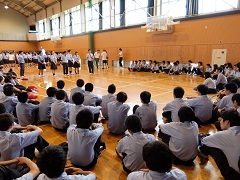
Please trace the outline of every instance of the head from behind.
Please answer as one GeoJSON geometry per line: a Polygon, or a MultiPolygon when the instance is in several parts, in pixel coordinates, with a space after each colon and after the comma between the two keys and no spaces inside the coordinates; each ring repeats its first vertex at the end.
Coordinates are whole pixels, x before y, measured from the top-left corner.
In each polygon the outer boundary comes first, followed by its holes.
{"type": "Polygon", "coordinates": [[[92,92],[94,87],[92,83],[89,83],[85,84],[85,91],[92,92]]]}
{"type": "Polygon", "coordinates": [[[235,83],[238,87],[239,89],[240,87],[240,79],[236,78],[232,80],[231,79],[231,83],[235,83]]]}
{"type": "Polygon", "coordinates": [[[181,123],[182,122],[189,121],[189,122],[193,121],[195,117],[195,113],[194,113],[193,109],[187,106],[184,106],[180,108],[178,112],[178,115],[181,123]]]}
{"type": "Polygon", "coordinates": [[[128,98],[126,93],[124,92],[119,92],[117,95],[117,101],[122,102],[120,103],[124,103],[127,99],[128,98]]]}
{"type": "Polygon", "coordinates": [[[17,96],[19,97],[17,97],[19,102],[24,103],[26,103],[28,99],[28,95],[27,92],[22,92],[17,96]]]}
{"type": "Polygon", "coordinates": [[[108,87],[108,93],[113,94],[116,92],[116,86],[114,84],[110,84],[108,87]]]}
{"type": "Polygon", "coordinates": [[[141,91],[140,98],[142,103],[147,104],[150,102],[151,97],[151,93],[147,91],[143,91],[142,93],[141,91]]]}
{"type": "Polygon", "coordinates": [[[76,81],[76,85],[79,87],[83,87],[84,83],[85,83],[83,79],[79,79],[76,81]]]}
{"type": "Polygon", "coordinates": [[[43,173],[49,178],[58,178],[64,171],[64,170],[66,163],[66,154],[61,146],[49,146],[45,148],[44,149],[39,155],[37,158],[37,159],[36,163],[42,173],[43,173]]]}
{"type": "Polygon", "coordinates": [[[184,89],[183,88],[178,86],[179,87],[175,87],[173,91],[174,97],[177,98],[183,98],[184,93],[184,89]]]}
{"type": "Polygon", "coordinates": [[[88,109],[84,109],[82,110],[77,114],[76,119],[77,128],[88,129],[89,129],[91,125],[93,122],[94,117],[92,112],[88,109]]]}
{"type": "Polygon", "coordinates": [[[225,94],[227,95],[232,93],[236,93],[238,88],[237,84],[230,82],[231,83],[227,83],[225,86],[225,94]]]}
{"type": "Polygon", "coordinates": [[[131,115],[127,117],[125,121],[125,127],[132,133],[134,133],[142,131],[142,125],[140,120],[138,116],[134,115],[131,115]]]}
{"type": "Polygon", "coordinates": [[[238,92],[236,95],[235,93],[232,97],[232,101],[235,107],[238,108],[240,105],[240,95],[238,92]]]}
{"type": "Polygon", "coordinates": [[[49,96],[47,97],[54,97],[56,95],[57,89],[54,87],[50,87],[46,90],[46,94],[49,96]]]}
{"type": "Polygon", "coordinates": [[[207,85],[201,84],[197,86],[197,92],[201,94],[199,95],[207,95],[208,91],[208,87],[206,86],[207,85]]]}
{"type": "Polygon", "coordinates": [[[14,86],[11,84],[7,84],[6,85],[5,84],[3,88],[3,92],[6,96],[10,96],[14,95],[14,86]]]}
{"type": "Polygon", "coordinates": [[[142,153],[144,162],[145,160],[146,165],[150,170],[155,171],[162,173],[167,172],[172,168],[172,153],[167,145],[162,142],[158,141],[153,141],[146,143],[143,147],[143,151],[142,153]]]}
{"type": "Polygon", "coordinates": [[[205,79],[212,77],[211,76],[210,72],[205,72],[204,75],[205,79]]]}
{"type": "Polygon", "coordinates": [[[6,112],[6,109],[3,103],[0,103],[0,114],[2,114],[6,112]]]}
{"type": "Polygon", "coordinates": [[[65,83],[63,80],[59,80],[58,82],[57,80],[57,88],[60,89],[64,89],[65,83]]]}
{"type": "Polygon", "coordinates": [[[4,113],[0,114],[0,131],[7,131],[13,126],[14,118],[11,114],[7,113],[4,113]]]}
{"type": "Polygon", "coordinates": [[[56,92],[56,96],[57,100],[65,100],[66,96],[66,92],[63,90],[59,90],[56,92]]]}
{"type": "Polygon", "coordinates": [[[227,111],[223,112],[223,113],[221,117],[220,125],[222,130],[226,130],[231,127],[236,126],[240,126],[240,116],[238,112],[234,110],[231,110],[227,111]]]}
{"type": "Polygon", "coordinates": [[[73,104],[80,105],[84,102],[84,95],[83,94],[79,92],[75,92],[72,97],[72,101],[75,103],[73,104]]]}

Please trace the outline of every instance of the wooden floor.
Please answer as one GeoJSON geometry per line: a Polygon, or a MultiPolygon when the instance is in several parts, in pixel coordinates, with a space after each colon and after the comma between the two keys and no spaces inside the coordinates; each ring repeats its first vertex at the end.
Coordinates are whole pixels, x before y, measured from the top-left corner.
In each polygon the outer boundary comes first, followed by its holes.
{"type": "MultiPolygon", "coordinates": [[[[26,72],[25,74],[30,80],[20,82],[24,85],[33,85],[37,86],[39,91],[38,96],[38,100],[40,100],[46,96],[45,89],[51,86],[56,86],[56,82],[61,79],[65,81],[66,85],[65,90],[69,93],[71,88],[76,87],[75,83],[78,78],[84,79],[85,83],[90,82],[94,84],[94,89],[93,93],[101,95],[107,94],[107,89],[108,85],[114,83],[117,88],[117,92],[122,91],[126,92],[128,96],[127,104],[128,104],[132,107],[136,104],[141,104],[139,96],[141,92],[145,90],[151,92],[152,96],[152,100],[156,100],[158,104],[157,114],[159,123],[162,123],[162,116],[161,118],[162,109],[166,103],[173,99],[173,95],[172,91],[174,87],[179,86],[183,87],[185,90],[185,97],[190,96],[196,96],[196,92],[192,89],[203,81],[204,79],[197,76],[180,75],[178,76],[171,76],[164,74],[156,74],[141,72],[130,72],[126,69],[120,69],[112,66],[109,70],[95,69],[95,74],[89,74],[86,66],[83,66],[78,75],[72,75],[68,77],[62,75],[62,67],[58,66],[57,77],[53,77],[49,67],[44,72],[45,77],[38,77],[38,71],[36,67],[26,68],[26,72]]],[[[92,171],[95,172],[99,180],[107,180],[120,179],[118,180],[126,179],[127,174],[123,171],[121,161],[116,155],[115,150],[117,143],[121,138],[121,136],[111,135],[107,129],[106,124],[104,124],[105,129],[101,139],[106,143],[107,148],[98,159],[98,163],[92,171]]],[[[194,160],[195,166],[192,167],[176,166],[185,172],[190,180],[210,179],[212,180],[223,179],[212,158],[206,165],[201,165],[198,157],[194,160]]],[[[65,141],[66,141],[66,134],[58,132],[49,125],[43,125],[40,127],[44,130],[43,137],[52,145],[57,145],[65,141]]],[[[211,125],[200,128],[199,133],[212,133],[216,132],[215,128],[211,125]]],[[[19,73],[19,69],[15,67],[15,71],[19,73]]],[[[155,134],[157,140],[157,128],[155,134]]],[[[132,110],[128,111],[130,115],[132,110]]]]}

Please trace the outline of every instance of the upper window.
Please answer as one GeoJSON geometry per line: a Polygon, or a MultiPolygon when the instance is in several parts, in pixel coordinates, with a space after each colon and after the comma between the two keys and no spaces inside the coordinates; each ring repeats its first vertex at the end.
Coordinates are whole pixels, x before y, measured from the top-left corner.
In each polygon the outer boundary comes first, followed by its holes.
{"type": "Polygon", "coordinates": [[[122,18],[122,15],[120,13],[120,0],[115,0],[115,27],[119,27],[120,25],[120,18],[122,18]]]}
{"type": "Polygon", "coordinates": [[[110,4],[109,0],[105,0],[107,1],[103,1],[102,4],[102,10],[103,8],[102,13],[102,19],[103,29],[109,29],[110,27],[110,4]]]}
{"type": "Polygon", "coordinates": [[[159,3],[160,13],[159,13],[161,16],[176,17],[186,16],[186,0],[158,0],[159,2],[159,3]],[[162,3],[161,5],[160,3],[161,1],[162,3]]]}
{"type": "Polygon", "coordinates": [[[89,31],[94,31],[99,30],[99,4],[94,4],[94,5],[86,7],[85,9],[86,25],[86,29],[87,33],[89,31]]]}
{"type": "Polygon", "coordinates": [[[65,13],[65,35],[67,36],[71,34],[71,13],[67,13],[66,15],[65,13]]]}
{"type": "Polygon", "coordinates": [[[72,28],[73,34],[78,34],[82,32],[81,21],[80,10],[79,10],[72,12],[72,28]]]}
{"type": "Polygon", "coordinates": [[[45,34],[46,30],[45,32],[45,26],[46,22],[45,21],[47,20],[41,20],[38,22],[39,28],[39,39],[42,40],[46,38],[46,32],[45,34]]]}
{"type": "Polygon", "coordinates": [[[211,13],[214,12],[226,11],[236,9],[238,6],[238,1],[240,0],[199,0],[199,9],[198,13],[201,14],[211,13]]]}
{"type": "Polygon", "coordinates": [[[51,26],[52,36],[56,37],[54,36],[60,36],[60,17],[56,17],[50,20],[51,26]]]}

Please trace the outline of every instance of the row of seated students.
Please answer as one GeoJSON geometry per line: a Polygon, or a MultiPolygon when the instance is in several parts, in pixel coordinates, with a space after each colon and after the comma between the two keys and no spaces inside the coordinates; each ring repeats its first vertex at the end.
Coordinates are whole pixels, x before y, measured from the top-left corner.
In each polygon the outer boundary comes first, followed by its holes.
{"type": "MultiPolygon", "coordinates": [[[[146,167],[142,160],[146,161],[142,155],[142,147],[147,142],[154,141],[154,137],[143,133],[142,130],[154,130],[157,124],[156,111],[156,102],[150,102],[151,94],[145,91],[140,94],[140,98],[143,104],[141,107],[134,106],[134,115],[126,117],[130,107],[125,103],[128,95],[124,92],[119,92],[115,97],[116,88],[114,84],[108,86],[108,94],[100,98],[92,93],[94,85],[88,82],[83,91],[84,81],[79,79],[75,88],[71,89],[70,98],[70,103],[66,102],[66,92],[63,90],[64,86],[59,90],[53,87],[47,88],[47,93],[48,97],[42,99],[38,106],[39,112],[38,120],[51,122],[52,126],[57,130],[63,131],[67,131],[68,146],[64,148],[68,153],[68,158],[75,166],[80,167],[84,170],[94,166],[97,162],[97,158],[100,153],[101,146],[105,149],[105,145],[101,140],[101,136],[104,130],[102,125],[98,122],[98,115],[101,109],[104,118],[108,119],[108,130],[114,134],[123,134],[127,129],[129,133],[119,143],[116,149],[117,153],[123,158],[123,168],[127,172],[137,171],[146,167]]],[[[225,85],[225,92],[226,96],[221,99],[213,109],[213,104],[211,100],[207,95],[208,89],[205,85],[198,85],[197,90],[199,97],[183,100],[184,92],[183,88],[177,87],[173,90],[174,100],[166,105],[163,109],[163,114],[166,124],[160,126],[159,136],[169,147],[173,154],[173,162],[176,164],[193,165],[193,161],[197,154],[198,145],[200,145],[201,152],[205,154],[205,160],[208,154],[214,156],[216,152],[212,153],[211,147],[217,148],[221,153],[217,155],[224,159],[224,169],[227,166],[231,173],[226,172],[220,165],[223,163],[217,164],[224,177],[229,177],[232,173],[235,177],[239,177],[239,168],[236,167],[239,158],[239,124],[240,120],[237,111],[231,110],[235,108],[239,111],[240,99],[240,95],[236,94],[238,87],[235,83],[229,83],[225,85]],[[227,130],[204,138],[199,144],[198,137],[198,126],[217,121],[219,117],[221,120],[219,130],[227,130]],[[225,144],[218,144],[218,141],[214,142],[215,136],[224,138],[224,142],[232,143],[230,147],[225,144]],[[211,146],[204,142],[213,137],[211,146]],[[228,153],[234,151],[234,158],[228,153]],[[231,138],[232,134],[238,138],[231,138]]],[[[0,99],[0,103],[3,103],[7,113],[11,113],[16,106],[16,114],[19,124],[34,132],[25,136],[21,133],[15,134],[6,133],[12,129],[13,120],[9,114],[5,114],[8,124],[6,125],[0,125],[2,138],[4,137],[0,143],[8,143],[12,140],[11,136],[17,137],[13,144],[18,143],[21,137],[23,142],[27,141],[16,148],[17,153],[8,146],[1,152],[1,161],[10,160],[22,155],[20,152],[27,146],[36,142],[36,138],[42,133],[41,129],[32,125],[32,118],[37,116],[32,116],[32,109],[33,105],[27,102],[28,96],[27,92],[21,92],[16,98],[13,93],[14,91],[13,85],[7,83],[3,88],[4,97],[0,99]]],[[[151,169],[156,172],[146,172],[146,176],[155,175],[166,171],[161,171],[157,169],[151,169]]],[[[40,146],[44,141],[41,137],[35,146],[40,146]]],[[[41,152],[44,146],[48,146],[46,141],[41,147],[39,151],[41,152]]],[[[186,175],[181,171],[180,174],[186,180],[186,175]]],[[[4,123],[4,117],[2,117],[0,122],[4,123]]],[[[141,176],[140,172],[132,174],[141,176]]],[[[169,176],[173,176],[174,173],[170,173],[169,176]]],[[[134,175],[130,174],[129,178],[134,175]]]]}

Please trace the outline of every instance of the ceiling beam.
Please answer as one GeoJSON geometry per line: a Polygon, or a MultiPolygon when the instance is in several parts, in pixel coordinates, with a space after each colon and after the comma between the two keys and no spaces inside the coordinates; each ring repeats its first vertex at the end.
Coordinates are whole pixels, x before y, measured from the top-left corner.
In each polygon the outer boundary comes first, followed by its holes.
{"type": "Polygon", "coordinates": [[[47,6],[45,4],[38,0],[34,0],[35,3],[39,6],[44,9],[46,9],[47,6]]]}
{"type": "Polygon", "coordinates": [[[28,7],[24,7],[24,5],[17,0],[7,0],[10,2],[14,3],[14,4],[19,6],[29,12],[33,15],[33,14],[37,14],[36,13],[33,9],[28,7]]]}

